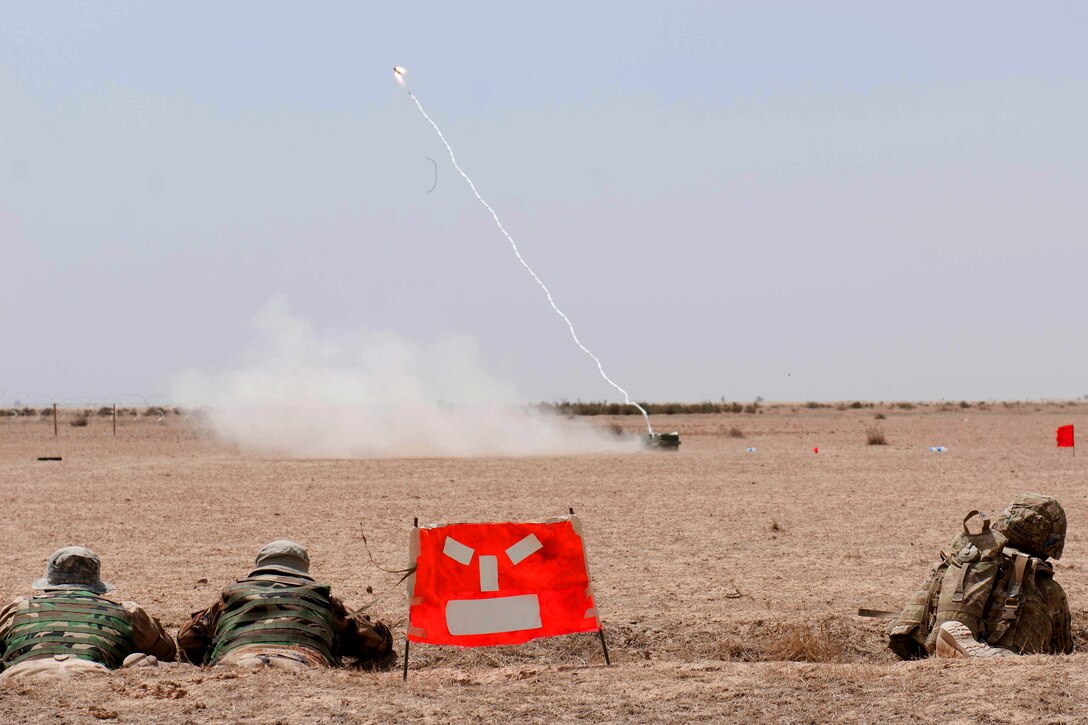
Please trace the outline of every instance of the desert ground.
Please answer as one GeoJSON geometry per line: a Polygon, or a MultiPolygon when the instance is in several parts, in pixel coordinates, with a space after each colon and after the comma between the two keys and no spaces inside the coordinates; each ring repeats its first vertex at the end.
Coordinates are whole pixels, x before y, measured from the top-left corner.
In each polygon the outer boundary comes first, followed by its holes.
{"type": "MultiPolygon", "coordinates": [[[[901,608],[972,507],[997,512],[1020,491],[1056,495],[1068,511],[1071,533],[1055,574],[1070,596],[1078,651],[1088,650],[1088,488],[1084,487],[1088,458],[1054,446],[1055,427],[1084,420],[1088,404],[989,404],[852,407],[764,406],[758,414],[656,416],[655,427],[682,433],[680,451],[537,458],[342,460],[295,460],[253,456],[212,439],[192,415],[123,417],[114,437],[108,417],[78,428],[63,419],[56,440],[51,420],[13,416],[0,421],[0,540],[6,564],[0,572],[0,597],[26,593],[53,549],[72,544],[88,545],[101,556],[104,578],[118,585],[114,597],[139,601],[174,635],[189,613],[210,604],[224,584],[246,573],[259,546],[282,536],[307,544],[315,573],[352,607],[384,595],[370,610],[392,627],[402,654],[407,605],[397,576],[375,569],[362,545],[364,531],[376,561],[389,568],[404,567],[410,522],[535,519],[576,509],[585,524],[589,557],[612,658],[607,668],[594,635],[571,635],[512,648],[464,650],[413,645],[407,684],[395,658],[372,670],[237,673],[177,664],[60,682],[0,681],[0,716],[7,722],[549,722],[1088,722],[1088,655],[1015,657],[1010,661],[897,661],[885,647],[882,621],[858,618],[857,608],[901,608]],[[888,445],[866,445],[866,427],[881,426],[888,445]],[[62,462],[35,461],[60,454],[62,462]]],[[[641,421],[635,416],[593,419],[637,431],[641,421]]]]}

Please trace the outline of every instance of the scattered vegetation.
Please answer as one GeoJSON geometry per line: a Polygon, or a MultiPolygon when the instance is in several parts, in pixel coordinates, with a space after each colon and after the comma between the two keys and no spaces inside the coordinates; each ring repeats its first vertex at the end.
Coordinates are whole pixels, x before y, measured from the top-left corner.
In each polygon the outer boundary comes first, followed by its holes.
{"type": "MultiPolygon", "coordinates": [[[[707,402],[696,403],[654,403],[642,402],[638,403],[651,415],[744,413],[753,414],[762,411],[757,401],[747,405],[735,402],[707,402]]],[[[542,410],[554,412],[565,415],[588,416],[605,415],[641,415],[636,407],[623,403],[599,401],[561,401],[552,403],[540,403],[536,406],[542,410]]]]}
{"type": "Polygon", "coordinates": [[[879,412],[874,415],[874,419],[878,420],[882,420],[886,419],[886,415],[882,412],[879,412]]]}
{"type": "Polygon", "coordinates": [[[894,405],[898,408],[905,410],[912,410],[916,407],[912,403],[906,402],[899,402],[894,405]]]}
{"type": "Polygon", "coordinates": [[[883,430],[880,426],[874,425],[866,427],[866,437],[868,445],[887,445],[886,437],[883,430]]]}
{"type": "Polygon", "coordinates": [[[816,409],[829,407],[830,406],[814,401],[808,401],[804,406],[810,409],[816,409]]]}
{"type": "Polygon", "coordinates": [[[825,617],[815,622],[807,621],[784,622],[777,625],[763,637],[762,659],[771,661],[815,662],[838,663],[853,661],[858,659],[854,644],[855,635],[841,620],[825,617]]]}
{"type": "Polygon", "coordinates": [[[89,424],[89,418],[85,415],[81,414],[70,422],[71,427],[87,427],[89,424]]]}
{"type": "Polygon", "coordinates": [[[830,616],[824,616],[815,620],[810,619],[790,622],[759,620],[749,625],[738,625],[716,641],[717,651],[706,653],[712,657],[728,661],[757,662],[792,661],[797,662],[846,663],[889,661],[889,652],[880,637],[875,637],[862,624],[830,616]]]}
{"type": "Polygon", "coordinates": [[[743,432],[738,426],[733,426],[728,429],[727,435],[732,438],[740,439],[745,437],[743,432]]]}
{"type": "Polygon", "coordinates": [[[111,417],[113,414],[113,408],[110,406],[103,406],[98,409],[97,414],[100,417],[111,417]]]}

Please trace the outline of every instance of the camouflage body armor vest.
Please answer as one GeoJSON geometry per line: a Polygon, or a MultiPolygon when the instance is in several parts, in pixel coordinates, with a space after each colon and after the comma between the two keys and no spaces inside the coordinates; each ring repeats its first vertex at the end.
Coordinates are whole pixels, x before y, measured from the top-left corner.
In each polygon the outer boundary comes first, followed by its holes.
{"type": "Polygon", "coordinates": [[[1022,654],[1046,653],[1055,654],[1071,650],[1068,609],[1064,592],[1053,580],[1053,567],[1044,560],[1024,553],[1010,546],[1002,533],[990,527],[989,518],[977,511],[971,511],[964,520],[964,531],[951,541],[951,554],[941,551],[941,561],[935,566],[925,586],[917,592],[902,613],[889,626],[890,647],[903,659],[923,657],[934,652],[937,632],[943,622],[955,620],[965,623],[978,640],[1022,654]],[[982,520],[982,530],[976,534],[969,533],[967,522],[977,514],[982,520]]]}
{"type": "Polygon", "coordinates": [[[25,661],[65,655],[98,663],[112,669],[120,668],[125,657],[135,651],[132,626],[128,612],[118,604],[88,591],[78,590],[63,590],[36,595],[17,608],[1,664],[5,669],[25,661]]]}
{"type": "Polygon", "coordinates": [[[335,628],[329,600],[330,585],[319,584],[310,579],[283,575],[259,574],[232,584],[224,590],[224,610],[217,623],[213,638],[214,646],[207,658],[207,664],[214,664],[231,651],[248,645],[303,646],[318,652],[330,666],[340,666],[335,637],[335,628]]]}

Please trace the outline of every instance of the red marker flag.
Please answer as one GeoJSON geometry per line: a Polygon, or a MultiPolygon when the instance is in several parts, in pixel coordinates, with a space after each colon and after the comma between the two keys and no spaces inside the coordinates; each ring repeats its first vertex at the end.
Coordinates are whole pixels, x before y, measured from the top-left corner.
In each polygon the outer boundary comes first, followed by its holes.
{"type": "Polygon", "coordinates": [[[1057,447],[1074,447],[1074,425],[1066,425],[1058,428],[1056,433],[1057,443],[1057,447]]]}
{"type": "Polygon", "coordinates": [[[409,559],[417,571],[406,580],[409,603],[408,640],[415,642],[473,647],[478,646],[520,644],[536,638],[599,630],[600,624],[593,597],[579,519],[574,515],[539,522],[523,523],[435,524],[411,529],[409,559]]]}

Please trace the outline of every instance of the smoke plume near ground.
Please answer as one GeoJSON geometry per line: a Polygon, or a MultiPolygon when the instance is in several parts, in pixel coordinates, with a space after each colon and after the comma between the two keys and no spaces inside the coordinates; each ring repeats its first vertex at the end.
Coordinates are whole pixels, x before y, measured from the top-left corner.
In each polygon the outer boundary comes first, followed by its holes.
{"type": "Polygon", "coordinates": [[[394,457],[547,455],[638,450],[634,438],[621,439],[597,426],[536,410],[519,397],[514,387],[485,371],[475,341],[462,336],[448,336],[428,344],[416,343],[387,332],[332,333],[316,330],[309,322],[291,313],[285,300],[276,297],[254,317],[257,339],[245,362],[235,369],[217,372],[189,371],[174,378],[174,400],[185,407],[206,407],[208,423],[217,436],[256,453],[297,457],[394,457]]]}

